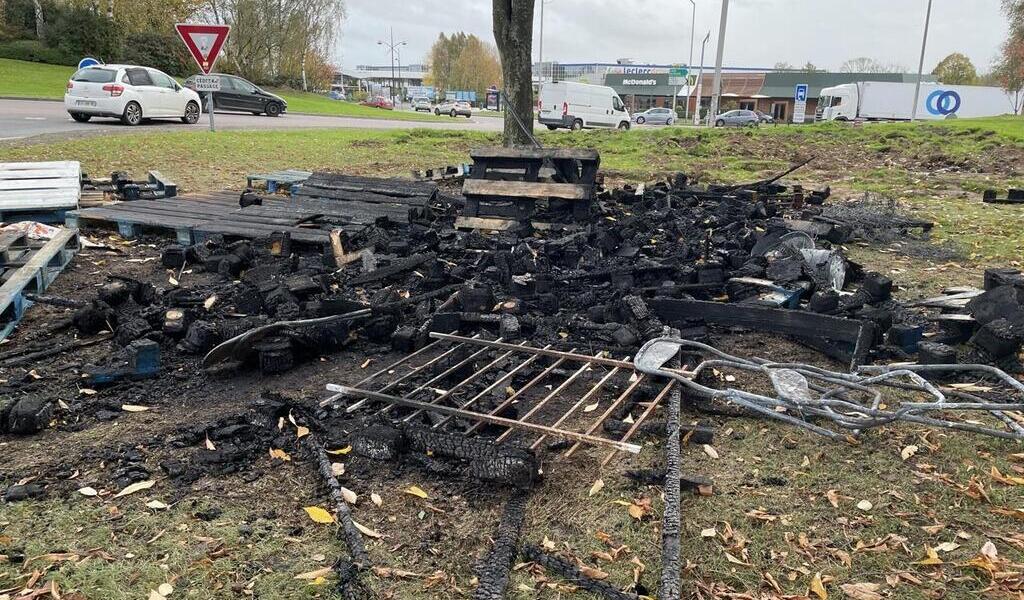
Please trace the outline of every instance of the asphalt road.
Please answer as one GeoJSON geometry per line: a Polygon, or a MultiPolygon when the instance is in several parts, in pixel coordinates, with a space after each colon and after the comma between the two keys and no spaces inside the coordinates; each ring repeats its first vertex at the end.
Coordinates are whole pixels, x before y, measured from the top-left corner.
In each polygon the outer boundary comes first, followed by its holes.
{"type": "MultiPolygon", "coordinates": [[[[127,127],[114,119],[96,118],[87,123],[75,123],[65,110],[63,102],[32,100],[0,100],[0,140],[20,140],[37,136],[45,136],[49,139],[71,138],[81,135],[111,134],[162,129],[180,131],[208,128],[208,118],[205,113],[196,125],[186,125],[177,120],[157,120],[146,122],[136,127],[127,127]]],[[[481,131],[501,131],[502,119],[491,117],[460,118],[441,122],[409,121],[295,114],[286,114],[276,118],[239,114],[216,112],[215,122],[218,129],[244,130],[318,128],[398,129],[422,128],[481,131]]]]}

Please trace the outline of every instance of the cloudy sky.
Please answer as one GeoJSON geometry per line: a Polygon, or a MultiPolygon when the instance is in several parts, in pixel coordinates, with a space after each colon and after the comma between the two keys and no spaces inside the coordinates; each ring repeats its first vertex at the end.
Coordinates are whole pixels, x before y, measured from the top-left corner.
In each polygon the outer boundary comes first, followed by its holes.
{"type": "MultiPolygon", "coordinates": [[[[801,66],[809,60],[822,68],[837,69],[846,58],[867,56],[916,70],[927,0],[730,0],[724,61],[727,66],[770,67],[779,61],[801,66]]],[[[688,62],[692,4],[687,0],[548,0],[544,6],[544,59],[565,62],[612,62],[621,56],[652,63],[688,62]]],[[[360,64],[389,64],[389,54],[375,42],[386,38],[393,27],[396,41],[407,41],[401,52],[401,64],[421,63],[439,32],[466,31],[493,42],[489,0],[347,0],[347,17],[342,26],[337,59],[345,69],[360,64]]],[[[1006,23],[999,10],[999,0],[934,0],[925,66],[928,71],[944,56],[953,51],[965,52],[982,71],[990,65],[1006,32],[1006,23]]],[[[711,30],[705,64],[712,64],[721,8],[720,0],[697,0],[695,63],[699,58],[701,37],[711,30]]],[[[533,51],[537,61],[540,6],[538,0],[533,51]]]]}

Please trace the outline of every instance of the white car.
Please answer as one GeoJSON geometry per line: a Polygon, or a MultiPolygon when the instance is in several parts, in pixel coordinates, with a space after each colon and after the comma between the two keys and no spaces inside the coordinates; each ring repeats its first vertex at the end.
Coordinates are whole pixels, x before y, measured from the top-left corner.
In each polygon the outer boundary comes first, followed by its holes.
{"type": "Polygon", "coordinates": [[[79,70],[68,80],[64,101],[66,109],[75,121],[86,122],[93,117],[114,117],[131,126],[138,125],[143,119],[158,118],[178,118],[188,125],[198,122],[201,111],[200,96],[194,91],[184,87],[172,78],[159,70],[146,67],[127,65],[93,65],[79,70]]]}

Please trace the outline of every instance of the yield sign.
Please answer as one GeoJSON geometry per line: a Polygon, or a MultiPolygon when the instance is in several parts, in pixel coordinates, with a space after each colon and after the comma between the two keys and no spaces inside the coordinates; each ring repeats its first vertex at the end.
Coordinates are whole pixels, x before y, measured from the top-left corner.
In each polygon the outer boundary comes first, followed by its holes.
{"type": "Polygon", "coordinates": [[[175,28],[199,67],[206,75],[211,71],[230,30],[230,25],[176,24],[175,28]]]}

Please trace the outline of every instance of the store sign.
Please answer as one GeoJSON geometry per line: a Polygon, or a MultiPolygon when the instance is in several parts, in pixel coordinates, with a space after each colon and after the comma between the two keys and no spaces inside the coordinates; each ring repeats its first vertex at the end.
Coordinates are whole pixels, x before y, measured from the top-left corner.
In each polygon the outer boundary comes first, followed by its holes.
{"type": "Polygon", "coordinates": [[[653,86],[658,84],[658,79],[642,79],[624,78],[622,81],[622,85],[627,86],[653,86]]]}
{"type": "Polygon", "coordinates": [[[662,67],[651,67],[629,66],[619,66],[617,67],[611,67],[608,71],[608,73],[615,74],[638,75],[661,74],[665,74],[669,72],[669,69],[662,67]]]}

